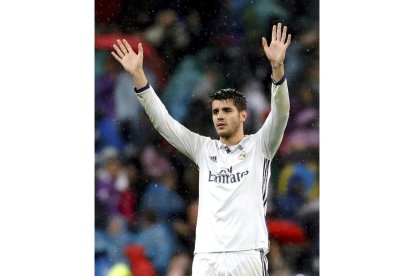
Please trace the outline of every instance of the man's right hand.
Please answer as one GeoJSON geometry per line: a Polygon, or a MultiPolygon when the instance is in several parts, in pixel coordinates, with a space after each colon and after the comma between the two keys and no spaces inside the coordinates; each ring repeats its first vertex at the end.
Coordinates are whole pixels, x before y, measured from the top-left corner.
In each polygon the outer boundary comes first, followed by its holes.
{"type": "Polygon", "coordinates": [[[147,84],[147,80],[144,73],[143,68],[143,50],[141,42],[138,45],[138,54],[135,53],[129,44],[124,38],[122,41],[119,38],[117,41],[118,45],[113,43],[113,47],[116,52],[110,52],[114,57],[132,77],[137,88],[143,87],[147,84]]]}

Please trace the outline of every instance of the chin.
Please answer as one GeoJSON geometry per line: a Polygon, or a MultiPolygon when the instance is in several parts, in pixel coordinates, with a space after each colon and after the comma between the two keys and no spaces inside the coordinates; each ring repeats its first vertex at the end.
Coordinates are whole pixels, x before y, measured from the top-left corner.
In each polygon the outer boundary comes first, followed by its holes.
{"type": "Polygon", "coordinates": [[[225,131],[217,131],[217,135],[221,138],[225,138],[225,139],[229,137],[229,134],[225,131]]]}
{"type": "Polygon", "coordinates": [[[223,133],[224,135],[223,131],[216,129],[216,132],[219,137],[222,137],[223,133]]]}

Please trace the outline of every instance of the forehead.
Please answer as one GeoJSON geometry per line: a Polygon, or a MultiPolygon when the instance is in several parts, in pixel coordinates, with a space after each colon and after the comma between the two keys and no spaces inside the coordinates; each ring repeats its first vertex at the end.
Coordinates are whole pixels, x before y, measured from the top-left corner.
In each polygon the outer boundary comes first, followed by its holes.
{"type": "Polygon", "coordinates": [[[212,109],[232,108],[236,108],[236,107],[233,100],[231,99],[226,99],[224,100],[213,100],[211,105],[212,109]]]}

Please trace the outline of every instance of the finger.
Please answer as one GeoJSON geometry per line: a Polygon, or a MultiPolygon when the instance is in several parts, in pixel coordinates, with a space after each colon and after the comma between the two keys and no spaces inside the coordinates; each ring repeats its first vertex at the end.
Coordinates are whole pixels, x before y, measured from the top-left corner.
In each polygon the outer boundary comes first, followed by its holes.
{"type": "Polygon", "coordinates": [[[281,39],[281,28],[282,24],[279,22],[277,26],[276,39],[278,41],[282,40],[281,39]]]}
{"type": "Polygon", "coordinates": [[[289,34],[287,40],[286,45],[285,43],[286,47],[286,48],[290,45],[291,39],[291,34],[289,34]]]}
{"type": "Polygon", "coordinates": [[[119,46],[120,46],[120,47],[122,51],[125,55],[129,53],[128,52],[124,45],[121,41],[121,40],[118,39],[117,41],[119,46]]]}
{"type": "Polygon", "coordinates": [[[284,25],[281,39],[282,44],[283,43],[285,43],[286,35],[287,31],[287,27],[285,26],[284,25]]]}
{"type": "Polygon", "coordinates": [[[276,41],[276,25],[273,25],[272,30],[272,41],[276,41]]]}
{"type": "Polygon", "coordinates": [[[115,53],[111,51],[112,56],[114,56],[114,57],[118,62],[122,63],[122,59],[115,53]]]}
{"type": "Polygon", "coordinates": [[[129,53],[130,52],[134,52],[132,48],[129,44],[126,39],[123,39],[123,42],[126,47],[129,53]]]}
{"type": "Polygon", "coordinates": [[[138,55],[142,56],[142,61],[144,59],[143,52],[143,48],[141,43],[139,43],[138,46],[138,55]]]}
{"type": "Polygon", "coordinates": [[[268,47],[267,41],[265,37],[262,37],[262,45],[264,49],[267,49],[268,47]]]}
{"type": "Polygon", "coordinates": [[[120,58],[123,58],[124,56],[123,52],[120,50],[116,44],[113,44],[113,46],[117,53],[120,58]]]}
{"type": "Polygon", "coordinates": [[[143,54],[143,48],[141,43],[139,43],[138,46],[138,52],[139,54],[143,54]]]}

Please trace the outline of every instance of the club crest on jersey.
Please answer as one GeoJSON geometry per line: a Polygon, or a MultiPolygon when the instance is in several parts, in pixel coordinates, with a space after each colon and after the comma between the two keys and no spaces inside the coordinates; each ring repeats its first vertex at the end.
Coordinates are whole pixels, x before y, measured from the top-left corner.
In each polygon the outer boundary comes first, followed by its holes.
{"type": "Polygon", "coordinates": [[[232,173],[233,170],[231,166],[230,168],[225,168],[220,170],[219,174],[215,174],[210,171],[209,172],[209,177],[208,181],[210,182],[214,182],[222,184],[227,184],[231,183],[240,182],[244,176],[245,176],[249,173],[248,168],[246,171],[242,172],[232,173]]]}
{"type": "Polygon", "coordinates": [[[245,159],[246,155],[246,153],[244,150],[242,151],[241,152],[239,155],[238,159],[241,160],[245,159]]]}
{"type": "Polygon", "coordinates": [[[217,156],[209,156],[209,157],[213,162],[217,162],[217,156]]]}

